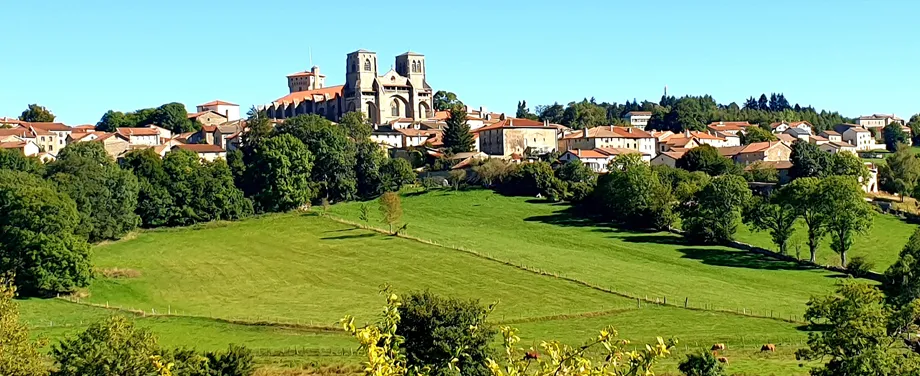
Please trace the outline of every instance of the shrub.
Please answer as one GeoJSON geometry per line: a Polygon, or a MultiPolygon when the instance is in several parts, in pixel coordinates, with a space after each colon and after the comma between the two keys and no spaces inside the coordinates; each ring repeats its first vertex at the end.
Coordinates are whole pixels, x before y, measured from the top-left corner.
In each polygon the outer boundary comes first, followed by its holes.
{"type": "Polygon", "coordinates": [[[869,275],[871,271],[874,267],[874,264],[869,261],[862,256],[855,256],[850,259],[846,267],[848,272],[856,277],[863,278],[869,275]]]}
{"type": "Polygon", "coordinates": [[[679,363],[678,368],[680,372],[687,376],[719,376],[723,375],[724,367],[713,354],[705,350],[705,349],[693,354],[688,354],[686,359],[679,363]]]}
{"type": "Polygon", "coordinates": [[[158,354],[157,340],[148,330],[136,328],[133,323],[121,316],[114,316],[106,320],[94,324],[75,337],[64,340],[53,348],[51,353],[59,369],[51,374],[55,376],[80,376],[85,375],[108,376],[141,376],[153,374],[154,368],[150,358],[158,354]]]}

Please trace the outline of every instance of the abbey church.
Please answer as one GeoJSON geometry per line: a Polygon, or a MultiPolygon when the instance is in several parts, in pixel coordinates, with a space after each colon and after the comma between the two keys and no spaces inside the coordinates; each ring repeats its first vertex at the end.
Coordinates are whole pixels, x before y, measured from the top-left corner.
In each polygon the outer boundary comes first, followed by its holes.
{"type": "Polygon", "coordinates": [[[373,124],[384,124],[397,119],[416,121],[426,120],[433,115],[433,91],[426,81],[426,73],[427,67],[424,55],[411,52],[407,52],[396,57],[394,68],[383,74],[378,74],[377,54],[363,49],[347,54],[346,61],[346,79],[344,85],[326,86],[325,77],[315,65],[308,71],[295,73],[287,76],[289,94],[261,107],[273,118],[282,119],[304,114],[317,114],[336,122],[344,113],[361,110],[373,124]]]}

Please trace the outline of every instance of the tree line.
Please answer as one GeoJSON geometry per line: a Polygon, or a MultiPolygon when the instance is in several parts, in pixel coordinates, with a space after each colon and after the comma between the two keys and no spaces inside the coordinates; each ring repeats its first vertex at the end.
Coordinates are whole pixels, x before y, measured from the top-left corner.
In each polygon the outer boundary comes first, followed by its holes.
{"type": "Polygon", "coordinates": [[[379,146],[370,140],[370,127],[359,113],[348,113],[338,125],[316,115],[305,115],[289,119],[273,129],[268,117],[253,111],[249,119],[250,131],[244,135],[241,149],[228,152],[228,160],[202,161],[194,152],[176,149],[161,158],[151,149],[132,150],[117,162],[108,155],[100,142],[85,142],[68,144],[53,162],[46,164],[13,150],[0,150],[0,211],[5,214],[0,221],[0,270],[12,272],[15,285],[26,295],[38,296],[69,292],[87,285],[92,276],[89,249],[91,243],[118,238],[139,227],[182,226],[216,220],[236,220],[258,213],[280,212],[309,207],[313,204],[372,198],[415,182],[416,174],[406,160],[389,158],[379,146]]]}

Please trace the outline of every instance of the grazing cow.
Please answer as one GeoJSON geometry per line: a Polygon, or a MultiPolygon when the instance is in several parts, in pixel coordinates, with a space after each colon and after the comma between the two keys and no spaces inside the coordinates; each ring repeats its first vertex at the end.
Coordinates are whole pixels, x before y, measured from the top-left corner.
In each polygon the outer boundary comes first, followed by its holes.
{"type": "Polygon", "coordinates": [[[727,365],[729,362],[727,357],[718,357],[717,360],[719,362],[727,365]]]}
{"type": "Polygon", "coordinates": [[[761,352],[767,352],[767,351],[771,352],[775,352],[775,345],[773,344],[766,344],[761,347],[761,352]]]}
{"type": "Polygon", "coordinates": [[[721,343],[716,343],[718,344],[714,344],[711,348],[712,351],[725,350],[726,346],[725,345],[721,343]]]}

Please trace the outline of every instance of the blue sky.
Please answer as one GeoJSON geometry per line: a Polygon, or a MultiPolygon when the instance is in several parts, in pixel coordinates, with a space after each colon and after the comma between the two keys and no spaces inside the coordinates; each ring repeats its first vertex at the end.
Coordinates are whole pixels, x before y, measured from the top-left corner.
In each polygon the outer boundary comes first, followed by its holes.
{"type": "Polygon", "coordinates": [[[518,100],[525,99],[532,108],[539,104],[562,103],[593,96],[599,101],[658,100],[666,84],[673,95],[711,93],[720,103],[741,102],[750,95],[782,91],[790,101],[839,111],[848,116],[872,113],[894,113],[905,118],[920,111],[917,90],[920,86],[920,24],[916,23],[920,1],[621,1],[398,1],[177,1],[45,1],[40,9],[31,1],[0,1],[5,26],[0,34],[0,116],[18,116],[29,102],[47,106],[67,124],[95,123],[109,109],[128,111],[178,100],[190,107],[218,98],[247,106],[269,102],[287,93],[285,75],[309,68],[311,54],[331,85],[343,83],[345,54],[361,47],[378,53],[379,71],[389,70],[395,55],[410,50],[426,54],[430,86],[456,92],[464,103],[512,113],[518,100]]]}

